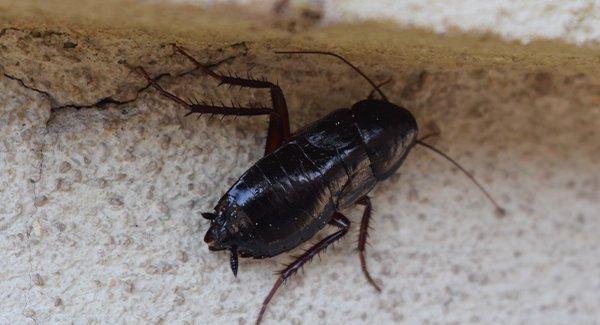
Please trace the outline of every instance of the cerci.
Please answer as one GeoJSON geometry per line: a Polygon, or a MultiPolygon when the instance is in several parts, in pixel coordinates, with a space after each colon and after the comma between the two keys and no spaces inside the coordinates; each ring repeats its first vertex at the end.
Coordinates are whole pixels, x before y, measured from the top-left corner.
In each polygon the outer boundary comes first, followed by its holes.
{"type": "Polygon", "coordinates": [[[345,235],[352,224],[340,211],[354,204],[365,206],[359,230],[358,251],[362,270],[367,280],[377,291],[381,289],[366,270],[365,248],[371,210],[371,203],[368,194],[378,182],[385,180],[395,173],[415,145],[419,144],[438,153],[461,169],[483,192],[499,211],[503,211],[479,183],[455,161],[437,149],[417,138],[418,128],[415,118],[407,109],[391,103],[377,85],[349,61],[334,53],[312,51],[276,52],[292,54],[319,54],[333,56],[345,62],[369,82],[374,89],[369,96],[348,108],[339,109],[293,133],[290,130],[287,106],[282,90],[279,86],[266,80],[225,76],[214,72],[199,62],[180,47],[174,46],[176,50],[194,63],[196,67],[223,84],[252,88],[270,89],[272,107],[217,106],[204,102],[186,101],[165,90],[149,76],[143,68],[138,69],[160,93],[185,107],[189,114],[240,115],[269,115],[269,124],[264,157],[252,165],[221,198],[212,212],[201,214],[212,222],[204,239],[211,251],[229,250],[230,254],[230,267],[237,276],[238,257],[268,258],[289,251],[311,238],[328,224],[338,229],[311,247],[279,273],[275,284],[263,302],[256,323],[260,322],[269,302],[281,284],[314,256],[345,235]],[[374,90],[380,95],[380,99],[373,99],[374,90]]]}

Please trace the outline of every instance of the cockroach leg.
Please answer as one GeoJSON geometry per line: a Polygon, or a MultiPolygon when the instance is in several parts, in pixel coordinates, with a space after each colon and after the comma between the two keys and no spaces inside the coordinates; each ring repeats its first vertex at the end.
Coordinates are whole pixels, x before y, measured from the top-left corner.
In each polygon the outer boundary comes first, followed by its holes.
{"type": "Polygon", "coordinates": [[[191,104],[171,93],[167,91],[154,80],[151,78],[145,69],[141,67],[137,67],[136,70],[140,72],[143,77],[145,77],[148,82],[164,96],[176,102],[189,109],[191,105],[191,104]]]}
{"type": "Polygon", "coordinates": [[[363,205],[365,208],[363,212],[359,233],[358,246],[358,251],[362,270],[368,282],[379,292],[381,292],[381,288],[379,287],[371,276],[367,268],[365,253],[366,246],[368,235],[369,223],[371,216],[372,209],[372,205],[369,196],[363,196],[356,201],[356,204],[363,205]]]}
{"type": "Polygon", "coordinates": [[[143,68],[139,67],[138,69],[151,85],[159,91],[163,95],[187,108],[189,111],[186,115],[197,113],[198,114],[208,114],[244,116],[253,115],[267,115],[272,113],[272,110],[267,108],[249,108],[239,107],[217,106],[209,105],[202,103],[197,103],[187,102],[166,90],[150,77],[148,73],[143,68]]]}
{"type": "Polygon", "coordinates": [[[257,319],[256,324],[259,324],[266,310],[268,304],[283,282],[297,272],[298,269],[320,252],[326,249],[330,245],[341,238],[348,232],[350,225],[350,221],[343,215],[341,213],[335,212],[332,217],[332,218],[328,224],[341,228],[334,233],[329,235],[307,250],[292,263],[288,265],[285,269],[281,271],[274,285],[268,295],[263,302],[262,306],[257,319]]]}
{"type": "Polygon", "coordinates": [[[286,100],[280,87],[274,83],[264,80],[247,79],[236,77],[224,76],[213,71],[201,63],[179,46],[173,45],[176,50],[191,61],[201,70],[209,76],[217,80],[222,84],[235,85],[248,88],[262,88],[270,90],[271,97],[273,108],[270,115],[268,134],[265,149],[265,155],[270,153],[279,147],[290,139],[290,132],[289,117],[286,100]]]}

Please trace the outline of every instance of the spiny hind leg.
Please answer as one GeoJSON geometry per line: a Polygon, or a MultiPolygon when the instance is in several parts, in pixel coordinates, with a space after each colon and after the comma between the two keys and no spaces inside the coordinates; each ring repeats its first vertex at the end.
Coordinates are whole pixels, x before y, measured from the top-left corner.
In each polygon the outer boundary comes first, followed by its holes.
{"type": "Polygon", "coordinates": [[[350,226],[350,221],[343,215],[341,213],[335,212],[331,219],[330,224],[340,228],[339,230],[334,233],[329,235],[310,248],[300,256],[292,263],[279,273],[279,275],[276,281],[268,295],[263,302],[262,306],[257,319],[256,323],[259,324],[266,310],[268,304],[284,281],[297,272],[298,269],[307,262],[311,260],[314,256],[321,252],[345,235],[348,231],[350,226]]]}
{"type": "Polygon", "coordinates": [[[268,115],[272,114],[273,110],[266,108],[259,108],[251,107],[247,108],[243,107],[209,105],[205,103],[187,101],[166,90],[150,77],[144,68],[138,67],[138,71],[146,78],[148,82],[164,96],[178,103],[188,109],[190,111],[185,115],[196,114],[210,114],[230,116],[240,116],[263,115],[268,115]]]}
{"type": "Polygon", "coordinates": [[[357,250],[358,250],[361,266],[362,271],[368,282],[379,292],[381,292],[381,288],[377,284],[371,276],[367,268],[365,253],[369,227],[369,222],[371,218],[372,206],[369,196],[364,196],[360,198],[354,203],[365,206],[363,213],[359,233],[358,246],[357,250]]]}
{"type": "Polygon", "coordinates": [[[272,102],[272,112],[270,115],[268,133],[265,148],[265,155],[270,153],[279,147],[290,139],[290,132],[289,117],[287,105],[283,92],[279,86],[267,80],[260,80],[228,76],[222,75],[213,71],[201,63],[179,46],[173,45],[176,50],[187,58],[192,62],[201,70],[209,76],[217,80],[221,84],[236,85],[241,87],[261,89],[269,89],[272,102]]]}

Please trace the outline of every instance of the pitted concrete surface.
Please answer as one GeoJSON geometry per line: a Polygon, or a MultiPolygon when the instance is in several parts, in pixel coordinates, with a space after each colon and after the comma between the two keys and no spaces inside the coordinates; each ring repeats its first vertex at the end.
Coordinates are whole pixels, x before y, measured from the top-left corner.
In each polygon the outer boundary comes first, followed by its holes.
{"type": "Polygon", "coordinates": [[[201,239],[209,224],[199,214],[212,208],[227,188],[262,154],[266,128],[266,117],[229,119],[185,117],[185,110],[156,93],[129,67],[143,65],[165,87],[182,96],[269,104],[266,92],[219,88],[167,45],[178,41],[202,61],[216,64],[215,69],[278,79],[288,99],[293,128],[297,128],[335,108],[348,106],[370,93],[367,84],[341,64],[326,58],[295,58],[271,54],[274,48],[317,48],[340,51],[376,80],[394,79],[383,91],[414,113],[424,134],[438,129],[442,134],[431,141],[474,173],[509,212],[501,218],[471,183],[448,163],[424,149],[416,147],[397,175],[373,190],[374,220],[368,255],[370,270],[384,290],[378,295],[364,280],[354,251],[361,208],[342,211],[351,218],[353,231],[286,284],[273,300],[265,316],[265,324],[362,323],[563,323],[594,324],[600,317],[600,217],[600,84],[592,48],[574,48],[555,43],[522,46],[502,44],[495,40],[457,36],[450,41],[418,31],[406,31],[393,42],[368,35],[391,32],[384,26],[362,25],[363,37],[346,26],[292,33],[267,27],[247,39],[228,30],[215,36],[214,29],[175,27],[171,34],[143,31],[143,19],[123,29],[88,26],[73,18],[60,27],[52,21],[40,28],[6,14],[0,45],[0,250],[0,323],[202,323],[253,324],[261,302],[275,279],[272,274],[301,250],[266,260],[242,260],[238,279],[232,277],[226,254],[209,252],[201,239]]]}

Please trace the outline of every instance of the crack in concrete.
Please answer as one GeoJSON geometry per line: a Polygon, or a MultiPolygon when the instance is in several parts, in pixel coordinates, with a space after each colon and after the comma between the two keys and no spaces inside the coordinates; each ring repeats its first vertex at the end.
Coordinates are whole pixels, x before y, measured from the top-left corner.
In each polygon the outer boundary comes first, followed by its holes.
{"type": "MultiPolygon", "coordinates": [[[[114,98],[117,94],[101,98],[94,103],[86,104],[69,104],[61,103],[49,92],[35,87],[28,84],[21,78],[3,72],[4,76],[19,83],[23,87],[43,95],[51,102],[50,114],[46,126],[52,120],[55,113],[61,109],[70,108],[80,109],[95,108],[103,108],[112,105],[119,106],[129,104],[136,101],[142,92],[151,87],[151,83],[149,82],[141,88],[137,89],[134,96],[130,99],[120,100],[114,98]]],[[[225,47],[234,49],[243,48],[242,52],[236,55],[232,55],[213,63],[208,63],[206,66],[210,68],[218,67],[222,64],[234,59],[248,55],[247,42],[238,42],[216,50],[223,51],[225,47]]],[[[0,37],[4,36],[9,30],[27,33],[36,37],[42,37],[50,35],[55,35],[68,36],[68,33],[50,30],[39,31],[33,30],[25,30],[13,27],[0,29],[0,37]]],[[[195,73],[201,68],[196,67],[177,74],[163,73],[154,77],[152,80],[156,83],[165,77],[180,77],[195,73]]],[[[0,71],[5,69],[0,65],[0,71]]]]}
{"type": "MultiPolygon", "coordinates": [[[[91,104],[58,104],[58,102],[53,95],[48,92],[29,85],[22,79],[8,74],[9,73],[2,73],[5,77],[18,82],[21,86],[25,88],[41,94],[48,98],[53,105],[50,109],[52,113],[65,108],[73,108],[77,109],[105,107],[111,105],[125,105],[134,102],[138,99],[140,94],[151,86],[151,83],[148,83],[144,86],[138,89],[134,97],[126,100],[118,100],[113,98],[114,95],[104,97],[91,104]]],[[[167,73],[162,73],[151,79],[156,82],[157,82],[166,77],[180,77],[189,75],[201,69],[197,67],[174,75],[167,73]]],[[[213,63],[207,65],[207,67],[212,68],[216,67],[226,62],[247,54],[244,53],[240,55],[233,55],[213,63]]]]}
{"type": "Polygon", "coordinates": [[[39,150],[39,163],[37,179],[30,178],[29,181],[32,185],[32,200],[34,209],[30,216],[30,220],[26,227],[26,235],[28,255],[29,270],[28,271],[29,285],[25,294],[25,302],[22,311],[23,316],[32,320],[36,324],[38,324],[38,320],[35,316],[35,312],[33,309],[30,313],[28,309],[29,303],[29,296],[34,285],[32,276],[33,270],[33,259],[31,243],[31,234],[33,227],[33,223],[35,222],[38,209],[36,204],[37,194],[37,183],[40,182],[43,176],[44,154],[46,139],[48,132],[46,128],[44,128],[44,132],[39,150]]]}
{"type": "MultiPolygon", "coordinates": [[[[61,109],[68,108],[82,109],[89,108],[94,108],[105,107],[111,105],[116,105],[116,106],[128,104],[134,102],[138,99],[140,94],[151,86],[151,83],[148,82],[146,85],[136,90],[136,93],[134,97],[126,100],[118,100],[113,98],[114,95],[102,98],[96,102],[91,104],[68,104],[51,107],[51,112],[55,112],[61,109]]],[[[197,67],[178,74],[173,75],[169,73],[163,73],[156,76],[152,79],[155,83],[166,77],[180,77],[189,75],[201,69],[197,67]]],[[[246,53],[241,54],[243,55],[230,56],[213,63],[206,65],[210,68],[217,67],[222,64],[226,62],[234,59],[240,56],[246,55],[246,53]]]]}
{"type": "MultiPolygon", "coordinates": [[[[56,103],[56,101],[54,97],[49,93],[45,91],[26,84],[24,80],[8,74],[7,73],[3,73],[3,75],[7,78],[18,82],[21,86],[25,88],[41,94],[47,97],[51,102],[56,103]]],[[[0,68],[2,68],[1,65],[0,68]]]]}
{"type": "MultiPolygon", "coordinates": [[[[119,106],[128,104],[137,101],[141,93],[152,86],[150,82],[138,89],[132,98],[124,100],[116,100],[113,95],[102,98],[95,102],[90,104],[59,104],[55,97],[51,93],[29,85],[23,80],[15,76],[3,73],[4,76],[19,83],[22,87],[44,95],[50,101],[52,105],[50,109],[50,116],[47,120],[46,125],[52,120],[55,113],[62,109],[69,108],[81,109],[94,108],[103,108],[112,105],[119,106]]],[[[199,70],[199,67],[196,67],[177,74],[163,73],[151,78],[155,83],[166,77],[180,77],[192,74],[199,70]]],[[[212,68],[220,66],[222,64],[235,59],[239,57],[247,55],[247,50],[240,54],[230,56],[213,63],[207,64],[207,67],[212,68]]]]}

